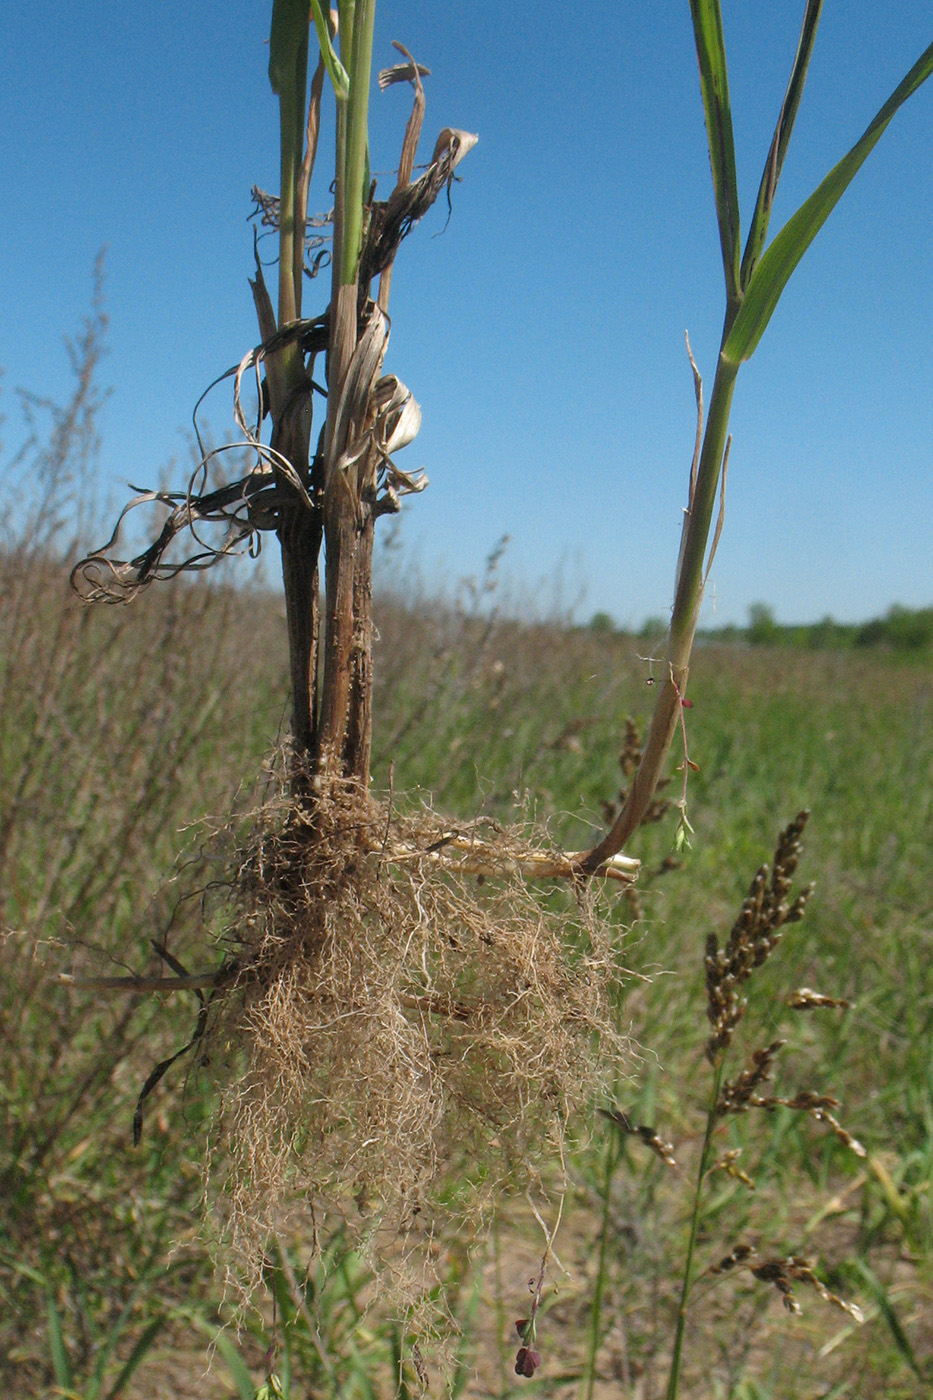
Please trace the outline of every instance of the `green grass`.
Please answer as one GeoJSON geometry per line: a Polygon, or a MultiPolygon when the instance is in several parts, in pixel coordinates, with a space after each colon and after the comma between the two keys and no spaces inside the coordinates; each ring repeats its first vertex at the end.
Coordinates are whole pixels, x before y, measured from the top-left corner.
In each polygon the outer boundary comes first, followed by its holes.
{"type": "MultiPolygon", "coordinates": [[[[538,1319],[543,1366],[532,1383],[502,1372],[502,1323],[522,1314],[541,1241],[527,1211],[513,1203],[498,1228],[498,1268],[480,1254],[474,1284],[457,1283],[468,1325],[461,1352],[482,1379],[459,1372],[464,1394],[582,1394],[590,1344],[595,1341],[594,1396],[662,1385],[686,1224],[689,1166],[697,1149],[707,1083],[702,952],[707,931],[727,932],[755,867],[770,856],[777,830],[804,805],[813,810],[800,877],[817,885],[808,915],[752,984],[747,1046],[765,1043],[793,1023],[776,1090],[821,1089],[842,1099],[841,1119],[870,1152],[862,1164],[826,1131],[787,1112],[730,1120],[723,1130],[760,1189],[723,1179],[707,1197],[697,1249],[704,1268],[749,1235],[778,1250],[811,1253],[833,1289],[861,1299],[871,1320],[859,1330],[810,1295],[798,1320],[748,1277],[702,1281],[689,1319],[682,1395],[923,1395],[931,1364],[928,1320],[933,1296],[933,972],[930,965],[931,686],[927,667],[894,655],[701,647],[691,676],[689,813],[696,835],[677,868],[654,874],[671,848],[674,817],[642,831],[630,849],[646,863],[638,918],[626,941],[626,965],[659,973],[651,983],[631,982],[618,1008],[645,1057],[619,1088],[619,1105],[675,1142],[680,1178],[631,1140],[607,1162],[609,1125],[572,1162],[573,1189],[556,1251],[571,1270],[538,1319]],[[778,994],[803,984],[854,1000],[855,1010],[779,1017],[778,994]]],[[[272,1321],[271,1298],[240,1343],[203,1381],[206,1339],[222,1301],[199,1230],[199,1159],[209,1110],[196,1066],[172,1076],[153,1094],[141,1149],[129,1147],[134,1100],[151,1066],[191,1035],[194,998],[118,1000],[50,985],[47,974],[72,965],[103,971],[154,966],[147,939],[165,934],[176,895],[164,882],[200,817],[228,811],[240,781],[251,787],[281,728],[285,689],[284,625],[275,603],[261,596],[168,587],[127,610],[77,611],[53,566],[32,560],[34,588],[3,614],[2,818],[5,824],[3,981],[0,1113],[0,1375],[9,1393],[47,1395],[65,1376],[76,1395],[106,1394],[124,1376],[127,1394],[241,1395],[245,1365],[260,1385],[272,1321]]],[[[653,698],[637,642],[548,624],[486,623],[478,610],[426,605],[415,615],[390,600],[378,612],[376,783],[430,798],[451,815],[535,813],[562,843],[584,847],[621,782],[617,759],[627,714],[645,721],[653,698]]],[[[314,1295],[321,1333],[340,1339],[333,1376],[294,1329],[287,1350],[293,1394],[314,1376],[323,1393],[393,1394],[393,1331],[360,1290],[361,1329],[348,1341],[348,1294],[333,1282],[314,1295]]],[[[197,901],[175,911],[170,945],[192,965],[206,956],[197,901]]],[[[24,570],[5,564],[8,597],[24,570]]]]}

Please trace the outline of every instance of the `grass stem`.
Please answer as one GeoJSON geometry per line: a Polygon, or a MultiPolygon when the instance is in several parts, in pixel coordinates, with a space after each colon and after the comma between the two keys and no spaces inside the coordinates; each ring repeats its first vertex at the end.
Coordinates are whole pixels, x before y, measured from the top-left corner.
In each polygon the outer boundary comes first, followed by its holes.
{"type": "Polygon", "coordinates": [[[611,1131],[606,1148],[604,1174],[602,1184],[602,1212],[600,1226],[598,1264],[591,1308],[588,1340],[584,1374],[585,1378],[583,1400],[593,1400],[596,1372],[596,1363],[601,1334],[600,1323],[607,1279],[607,1261],[611,1220],[611,1184],[622,1153],[620,1134],[611,1131]]]}
{"type": "Polygon", "coordinates": [[[691,1213],[690,1230],[684,1264],[682,1283],[668,1383],[664,1400],[676,1400],[678,1392],[686,1325],[686,1317],[689,1295],[693,1282],[693,1263],[701,1215],[701,1205],[704,1182],[710,1163],[712,1142],[717,1120],[716,1110],[722,1082],[724,1055],[720,1054],[717,1058],[714,1073],[713,1084],[691,1213]]]}

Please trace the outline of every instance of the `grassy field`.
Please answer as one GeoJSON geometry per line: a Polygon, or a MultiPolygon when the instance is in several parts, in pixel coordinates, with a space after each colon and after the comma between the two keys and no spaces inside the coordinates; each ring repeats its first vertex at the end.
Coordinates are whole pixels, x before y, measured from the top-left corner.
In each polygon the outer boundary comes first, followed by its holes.
{"type": "MultiPolygon", "coordinates": [[[[725,940],[756,867],[770,858],[778,832],[803,806],[813,810],[798,880],[817,884],[809,910],[754,979],[729,1074],[738,1074],[750,1051],[787,1037],[770,1092],[787,1097],[805,1089],[839,1098],[838,1118],[867,1150],[860,1158],[823,1123],[784,1107],[732,1115],[719,1126],[722,1142],[758,1189],[721,1170],[706,1182],[696,1247],[703,1270],[747,1242],[763,1257],[807,1256],[831,1292],[861,1303],[864,1325],[799,1284],[800,1316],[787,1312],[774,1285],[742,1268],[702,1278],[690,1298],[681,1393],[691,1397],[922,1396],[933,1381],[933,989],[929,844],[933,739],[930,662],[867,652],[802,652],[705,646],[696,657],[688,716],[692,849],[671,861],[673,814],[640,832],[632,850],[646,865],[637,898],[606,900],[631,974],[618,994],[618,1013],[636,1048],[618,1071],[616,1105],[673,1144],[676,1169],[588,1110],[592,1141],[568,1156],[569,1191],[537,1322],[542,1366],[531,1381],[514,1375],[515,1319],[526,1314],[544,1238],[523,1198],[506,1199],[487,1241],[440,1237],[434,1245],[449,1307],[461,1327],[451,1391],[458,1394],[651,1397],[663,1395],[696,1168],[710,1090],[703,953],[709,931],[725,940]],[[801,985],[852,1002],[852,1008],[789,1012],[782,998],[801,985]]],[[[366,1269],[333,1232],[313,1262],[299,1240],[269,1251],[267,1292],[236,1332],[217,1334],[225,1297],[204,1236],[200,1166],[212,1108],[206,1079],[184,1061],[152,1093],[142,1146],[130,1145],[134,1102],[153,1065],[183,1046],[193,1031],[195,1000],[68,990],[49,980],[57,971],[118,972],[154,967],[150,943],[171,925],[175,955],[204,964],[201,905],[178,897],[211,873],[196,823],[244,806],[284,725],[284,624],[274,598],[222,588],[163,586],[129,608],[88,610],[70,599],[63,571],[38,544],[3,554],[0,654],[0,1018],[0,1373],[6,1393],[27,1396],[253,1396],[272,1363],[297,1395],[394,1396],[403,1338],[372,1300],[366,1269]]],[[[459,817],[534,815],[560,844],[585,846],[618,790],[626,718],[644,722],[652,700],[642,643],[549,624],[489,620],[482,584],[458,604],[404,599],[399,585],[378,611],[375,780],[459,817]]],[[[410,1358],[399,1394],[419,1393],[410,1358]]]]}

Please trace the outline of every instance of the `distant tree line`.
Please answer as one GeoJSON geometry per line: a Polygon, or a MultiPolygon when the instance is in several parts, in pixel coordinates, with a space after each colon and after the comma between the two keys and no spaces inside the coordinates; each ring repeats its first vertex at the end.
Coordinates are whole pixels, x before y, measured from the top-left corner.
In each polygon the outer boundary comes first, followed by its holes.
{"type": "MultiPolygon", "coordinates": [[[[862,623],[841,623],[828,616],[817,622],[785,625],[776,621],[772,608],[759,601],[750,607],[747,626],[733,625],[699,631],[698,640],[705,642],[818,650],[845,650],[857,648],[874,648],[902,652],[919,652],[933,649],[933,607],[914,609],[894,604],[884,616],[862,623]]],[[[654,642],[664,635],[666,623],[660,616],[647,619],[636,635],[642,640],[654,642]]],[[[588,623],[589,631],[605,635],[619,631],[609,613],[597,612],[588,623]]]]}
{"type": "Polygon", "coordinates": [[[733,627],[707,631],[702,634],[704,639],[720,641],[733,640],[756,646],[784,646],[809,649],[881,648],[905,652],[919,651],[933,647],[933,607],[912,609],[899,605],[892,606],[884,616],[861,623],[841,623],[828,616],[815,623],[782,625],[775,620],[772,609],[765,604],[757,603],[750,606],[748,625],[744,628],[733,627]]]}

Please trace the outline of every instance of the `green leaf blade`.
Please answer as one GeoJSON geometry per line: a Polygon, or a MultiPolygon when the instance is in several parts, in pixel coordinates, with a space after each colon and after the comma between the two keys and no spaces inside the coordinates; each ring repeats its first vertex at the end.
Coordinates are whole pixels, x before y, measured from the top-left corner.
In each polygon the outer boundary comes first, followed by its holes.
{"type": "Polygon", "coordinates": [[[355,285],[358,270],[362,233],[363,211],[368,192],[368,112],[374,30],[375,0],[356,0],[350,66],[350,88],[347,112],[345,198],[339,273],[341,286],[355,285]]]}
{"type": "Polygon", "coordinates": [[[882,1282],[863,1260],[856,1260],[856,1267],[867,1285],[891,1334],[893,1340],[904,1361],[922,1382],[927,1379],[912,1347],[887,1290],[882,1282]]]}
{"type": "Polygon", "coordinates": [[[164,1326],[167,1320],[165,1314],[161,1314],[150,1321],[136,1342],[107,1394],[107,1400],[119,1400],[127,1384],[150,1350],[158,1334],[164,1326]]]}
{"type": "Polygon", "coordinates": [[[64,1391],[70,1389],[72,1382],[71,1367],[64,1339],[60,1316],[51,1289],[47,1288],[46,1298],[49,1345],[53,1371],[57,1385],[64,1391]]]}
{"type": "Polygon", "coordinates": [[[240,1400],[255,1400],[257,1389],[250,1370],[239,1349],[219,1324],[192,1310],[183,1310],[179,1315],[187,1318],[195,1328],[210,1340],[212,1348],[216,1350],[227,1368],[240,1400]]]}
{"type": "Polygon", "coordinates": [[[722,349],[722,356],[734,366],[749,358],[756,348],[790,278],[812,242],[898,110],[918,89],[933,71],[933,47],[931,43],[879,111],[862,136],[785,225],[761,257],[722,349]]]}
{"type": "Polygon", "coordinates": [[[739,249],[740,245],[740,215],[726,53],[719,0],[690,0],[702,95],[708,138],[711,167],[727,295],[730,304],[738,299],[740,287],[739,249]]]}
{"type": "Polygon", "coordinates": [[[797,48],[780,113],[761,179],[755,208],[741,265],[740,279],[743,291],[747,288],[765,243],[774,199],[804,88],[822,8],[823,0],[808,0],[797,48]]]}
{"type": "Polygon", "coordinates": [[[302,0],[274,0],[270,34],[269,78],[272,89],[278,95],[282,95],[293,80],[294,68],[294,56],[307,33],[308,21],[307,4],[302,0]]]}
{"type": "Polygon", "coordinates": [[[322,58],[332,83],[337,100],[343,102],[347,101],[349,94],[349,77],[333,45],[329,27],[318,0],[310,0],[311,10],[322,58]]]}

